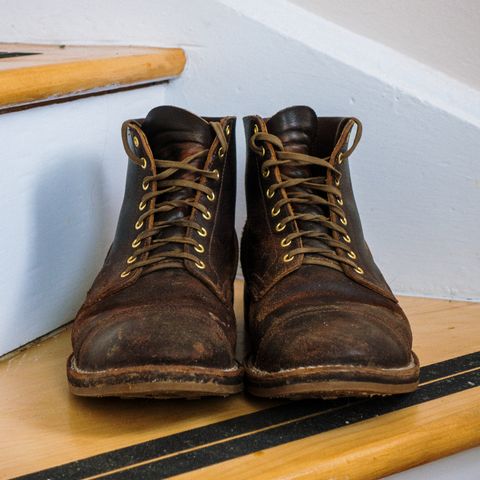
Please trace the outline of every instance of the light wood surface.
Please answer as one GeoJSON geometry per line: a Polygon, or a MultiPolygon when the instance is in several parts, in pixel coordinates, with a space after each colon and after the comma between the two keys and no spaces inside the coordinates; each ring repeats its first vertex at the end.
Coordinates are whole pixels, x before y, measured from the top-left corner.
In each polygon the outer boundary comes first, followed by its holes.
{"type": "MultiPolygon", "coordinates": [[[[270,407],[279,403],[241,395],[223,399],[208,399],[197,401],[165,401],[75,398],[68,393],[65,375],[65,362],[70,351],[69,328],[57,335],[0,362],[0,478],[6,478],[39,470],[141,442],[194,428],[270,407]]],[[[480,388],[477,387],[391,413],[238,458],[179,476],[179,478],[225,479],[302,478],[322,479],[334,477],[355,480],[373,479],[480,444],[480,388]]],[[[423,366],[480,350],[480,304],[402,297],[401,302],[410,318],[414,330],[415,348],[423,366]]],[[[236,284],[237,318],[242,319],[241,281],[236,284]]]]}
{"type": "Polygon", "coordinates": [[[0,52],[16,52],[39,53],[34,55],[0,58],[0,107],[11,106],[67,96],[93,90],[123,86],[127,86],[167,79],[177,76],[182,72],[185,65],[185,55],[182,49],[170,48],[75,46],[55,46],[20,44],[0,44],[0,52]]]}

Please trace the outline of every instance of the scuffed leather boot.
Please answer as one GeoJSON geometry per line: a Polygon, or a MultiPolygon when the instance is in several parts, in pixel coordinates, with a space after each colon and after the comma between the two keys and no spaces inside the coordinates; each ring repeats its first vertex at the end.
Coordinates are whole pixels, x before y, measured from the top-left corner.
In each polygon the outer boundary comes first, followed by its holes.
{"type": "Polygon", "coordinates": [[[73,353],[68,362],[68,378],[73,394],[88,396],[197,397],[207,395],[228,395],[242,390],[242,370],[234,359],[236,336],[233,302],[233,282],[237,266],[237,243],[234,225],[236,174],[234,131],[235,121],[233,117],[204,119],[178,108],[165,106],[153,109],[145,119],[125,122],[122,129],[124,144],[129,159],[125,195],[114,240],[104,264],[74,322],[72,334],[73,353]]]}
{"type": "Polygon", "coordinates": [[[242,240],[242,268],[246,280],[245,303],[246,319],[253,350],[246,367],[248,389],[252,394],[268,397],[330,397],[404,393],[416,390],[419,370],[417,357],[412,353],[412,336],[408,321],[373,260],[364,238],[351,186],[348,159],[360,139],[361,123],[354,118],[318,118],[313,110],[307,107],[292,107],[281,111],[268,120],[255,116],[244,118],[249,151],[246,175],[246,187],[248,216],[242,240]],[[352,146],[348,148],[349,134],[356,126],[356,134],[352,146]]]}

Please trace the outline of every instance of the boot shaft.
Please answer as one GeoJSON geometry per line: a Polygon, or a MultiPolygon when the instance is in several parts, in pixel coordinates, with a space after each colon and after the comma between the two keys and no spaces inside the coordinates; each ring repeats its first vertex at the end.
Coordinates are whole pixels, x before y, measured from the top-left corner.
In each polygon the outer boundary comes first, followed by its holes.
{"type": "Polygon", "coordinates": [[[248,154],[246,168],[247,221],[242,239],[242,267],[249,286],[249,294],[258,300],[283,277],[309,264],[317,264],[338,270],[354,281],[392,300],[396,300],[375,263],[365,241],[350,179],[349,158],[361,135],[361,124],[356,119],[334,117],[318,118],[309,107],[292,107],[281,111],[271,118],[252,116],[244,118],[248,154]],[[356,126],[357,130],[353,146],[348,148],[349,138],[356,126]]]}
{"type": "Polygon", "coordinates": [[[157,107],[144,119],[127,120],[122,127],[123,142],[128,156],[128,163],[125,192],[114,239],[105,262],[87,298],[87,305],[134,284],[144,275],[159,275],[161,270],[173,268],[186,269],[191,275],[204,283],[224,302],[232,304],[232,285],[237,265],[237,241],[234,228],[236,183],[235,118],[203,118],[176,107],[157,107]]]}

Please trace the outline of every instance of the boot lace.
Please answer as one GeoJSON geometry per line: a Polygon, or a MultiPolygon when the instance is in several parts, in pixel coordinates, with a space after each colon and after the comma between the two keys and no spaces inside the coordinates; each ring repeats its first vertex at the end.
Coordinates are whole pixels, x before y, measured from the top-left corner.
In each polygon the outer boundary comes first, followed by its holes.
{"type": "MultiPolygon", "coordinates": [[[[351,239],[346,228],[348,221],[343,206],[342,193],[340,189],[341,173],[334,165],[330,157],[321,158],[301,153],[286,151],[280,138],[270,133],[260,131],[256,124],[249,142],[250,148],[262,157],[266,157],[265,143],[269,143],[276,153],[262,163],[262,177],[268,177],[272,168],[279,167],[280,181],[270,185],[266,191],[267,199],[278,197],[271,210],[271,217],[279,216],[279,220],[275,227],[275,232],[282,232],[290,222],[296,222],[298,230],[286,235],[280,242],[282,247],[287,248],[297,239],[315,239],[320,241],[318,246],[305,246],[302,241],[299,247],[287,251],[283,257],[285,263],[292,261],[296,255],[304,255],[302,264],[318,264],[342,271],[340,264],[351,266],[358,274],[364,274],[363,270],[355,261],[357,256],[350,246],[351,239]],[[285,166],[311,166],[326,173],[322,176],[312,176],[301,178],[291,177],[281,168],[285,166]],[[319,206],[310,212],[295,211],[295,205],[304,204],[319,206]],[[316,223],[325,228],[319,229],[302,229],[303,222],[316,223]],[[293,214],[280,217],[281,208],[290,204],[293,214]],[[327,184],[327,175],[330,171],[334,180],[333,185],[327,184]],[[335,239],[332,232],[337,232],[342,241],[335,239]],[[336,248],[344,251],[346,256],[338,255],[336,248]],[[332,218],[332,212],[336,214],[339,223],[332,218]],[[335,199],[334,201],[328,200],[329,194],[335,199]],[[278,194],[282,189],[286,195],[278,194]]],[[[351,119],[346,125],[334,150],[339,152],[336,161],[340,164],[352,154],[360,139],[362,127],[359,120],[351,119]],[[355,138],[350,148],[342,152],[338,146],[343,146],[354,126],[357,126],[355,138]]]]}
{"type": "MultiPolygon", "coordinates": [[[[196,252],[203,253],[206,248],[191,234],[196,231],[199,237],[207,237],[208,233],[206,229],[193,219],[192,210],[198,210],[206,220],[210,220],[213,216],[206,206],[196,200],[197,192],[202,192],[211,203],[215,200],[215,194],[213,190],[200,182],[205,178],[219,180],[220,176],[218,170],[208,170],[196,167],[193,163],[198,159],[207,157],[209,149],[205,149],[178,161],[159,159],[154,159],[157,174],[144,177],[142,187],[145,192],[137,208],[141,212],[135,225],[135,230],[141,230],[153,216],[153,224],[139,233],[132,243],[133,253],[127,260],[127,268],[119,275],[123,278],[129,275],[136,269],[148,267],[148,273],[161,268],[167,259],[190,260],[200,269],[204,269],[206,265],[198,256],[184,250],[184,245],[192,245],[196,252]],[[189,214],[166,220],[162,220],[162,215],[176,209],[183,209],[187,206],[189,214]],[[173,235],[163,238],[162,232],[172,227],[183,227],[185,231],[184,235],[173,235]],[[165,195],[177,192],[184,189],[192,190],[192,195],[187,198],[165,198],[165,195]],[[177,172],[188,172],[194,176],[194,180],[178,178],[177,172]],[[164,247],[174,245],[171,250],[164,247]],[[146,258],[140,259],[147,252],[146,258]],[[151,238],[151,242],[144,241],[151,238]],[[157,188],[151,188],[154,184],[157,188]]],[[[220,146],[217,153],[220,158],[224,158],[227,148],[227,141],[226,137],[230,132],[229,126],[224,133],[221,122],[209,122],[219,141],[220,146]]],[[[136,157],[131,150],[127,149],[128,156],[146,168],[146,159],[136,157]]]]}

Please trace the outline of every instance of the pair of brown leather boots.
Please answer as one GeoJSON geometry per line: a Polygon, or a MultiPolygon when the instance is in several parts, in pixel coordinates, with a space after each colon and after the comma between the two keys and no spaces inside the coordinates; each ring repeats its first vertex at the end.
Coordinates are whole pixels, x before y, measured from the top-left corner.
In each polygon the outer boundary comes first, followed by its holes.
{"type": "Polygon", "coordinates": [[[245,322],[252,349],[243,367],[235,360],[236,325],[233,307],[233,284],[238,264],[238,244],[234,228],[236,183],[235,117],[202,118],[176,107],[164,106],[153,109],[145,119],[126,121],[122,129],[124,145],[129,159],[125,195],[113,243],[103,266],[75,320],[72,333],[73,353],[68,362],[68,378],[72,392],[82,396],[193,397],[235,394],[243,389],[244,379],[249,393],[264,397],[332,397],[394,394],[414,391],[418,384],[419,363],[412,351],[412,338],[409,323],[373,260],[363,235],[350,180],[348,160],[361,136],[361,123],[353,118],[318,118],[311,108],[301,106],[284,109],[269,119],[251,115],[244,119],[247,140],[246,189],[248,217],[242,237],[241,260],[245,281],[245,322]],[[353,129],[356,138],[348,140],[353,129]]]}

